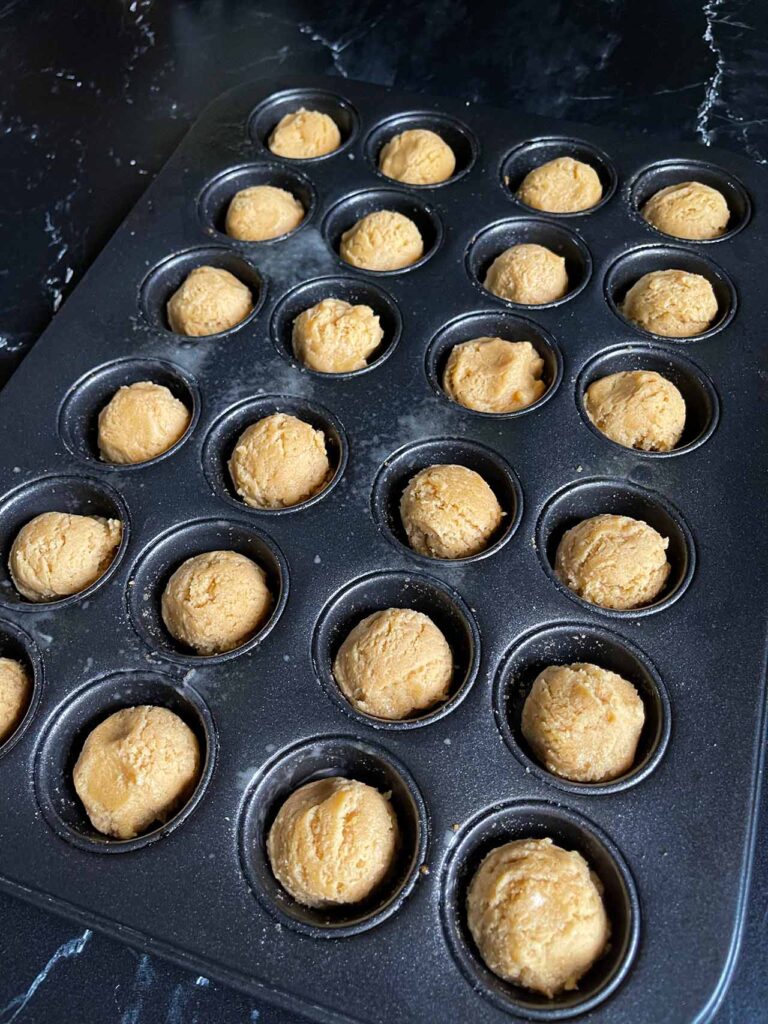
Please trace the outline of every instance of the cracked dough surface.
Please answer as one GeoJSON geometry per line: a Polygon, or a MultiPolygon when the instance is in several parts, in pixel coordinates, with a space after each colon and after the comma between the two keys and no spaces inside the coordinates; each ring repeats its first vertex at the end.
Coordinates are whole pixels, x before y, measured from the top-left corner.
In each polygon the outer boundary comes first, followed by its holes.
{"type": "Polygon", "coordinates": [[[403,269],[419,260],[424,254],[423,239],[416,225],[410,218],[396,211],[380,210],[365,215],[341,236],[340,257],[352,266],[373,271],[389,271],[403,269]]]}
{"type": "Polygon", "coordinates": [[[512,246],[497,256],[489,268],[484,281],[484,287],[499,297],[510,301],[528,305],[552,302],[561,298],[567,293],[569,284],[566,269],[565,258],[538,244],[523,243],[512,246]]]}
{"type": "Polygon", "coordinates": [[[303,221],[305,212],[302,203],[287,190],[269,185],[258,185],[239,190],[230,201],[226,216],[225,230],[228,235],[236,239],[246,241],[263,241],[279,237],[295,229],[303,221]]]}
{"type": "Polygon", "coordinates": [[[624,316],[648,331],[666,337],[689,337],[697,335],[709,329],[718,314],[718,303],[711,283],[704,276],[679,270],[670,269],[648,273],[641,277],[626,293],[621,309],[624,316]]]}
{"type": "Polygon", "coordinates": [[[98,443],[102,460],[118,464],[137,464],[157,457],[174,445],[185,434],[191,418],[189,410],[167,387],[147,381],[140,381],[127,386],[120,387],[100,413],[98,419],[98,443]]]}
{"type": "Polygon", "coordinates": [[[168,321],[172,331],[189,337],[201,337],[219,333],[231,329],[248,316],[253,308],[253,299],[250,289],[231,273],[223,269],[209,266],[200,266],[191,271],[177,291],[172,295],[167,304],[168,321]]]}
{"type": "Polygon", "coordinates": [[[584,211],[596,205],[602,197],[603,191],[599,177],[593,166],[570,157],[559,157],[537,167],[526,175],[518,191],[518,198],[531,208],[552,213],[571,213],[584,211]]]}
{"type": "Polygon", "coordinates": [[[32,681],[26,667],[18,660],[6,657],[0,657],[0,745],[9,739],[20,723],[29,705],[32,693],[32,681]]]}
{"type": "Polygon", "coordinates": [[[584,400],[585,409],[591,421],[605,436],[626,447],[653,452],[671,451],[678,443],[685,429],[686,409],[685,402],[680,392],[673,383],[655,371],[636,370],[615,373],[595,381],[587,389],[584,400]]]}
{"type": "Polygon", "coordinates": [[[315,158],[326,155],[338,149],[341,144],[341,134],[335,121],[328,115],[318,111],[300,108],[283,116],[275,127],[269,139],[268,146],[272,154],[293,159],[304,159],[315,158]]]}
{"type": "Polygon", "coordinates": [[[449,354],[443,377],[443,385],[448,395],[464,407],[486,413],[510,413],[527,407],[540,398],[547,387],[541,378],[544,368],[544,361],[530,341],[511,342],[497,337],[480,337],[456,345],[449,354]]]}
{"type": "Polygon", "coordinates": [[[727,228],[730,217],[730,212],[725,198],[718,190],[697,181],[687,181],[660,189],[644,205],[641,212],[645,220],[662,232],[680,238],[691,240],[710,240],[720,237],[727,228]]]}
{"type": "Polygon", "coordinates": [[[379,318],[370,307],[364,304],[353,305],[341,299],[327,298],[299,314],[293,323],[292,340],[294,354],[305,365],[319,372],[332,373],[351,372],[367,367],[368,357],[380,346],[384,334],[379,318]]]}
{"type": "Polygon", "coordinates": [[[436,133],[426,129],[408,129],[390,139],[382,148],[379,160],[379,170],[388,177],[407,184],[418,185],[428,185],[444,182],[454,174],[456,163],[455,156],[450,146],[436,133]]]}

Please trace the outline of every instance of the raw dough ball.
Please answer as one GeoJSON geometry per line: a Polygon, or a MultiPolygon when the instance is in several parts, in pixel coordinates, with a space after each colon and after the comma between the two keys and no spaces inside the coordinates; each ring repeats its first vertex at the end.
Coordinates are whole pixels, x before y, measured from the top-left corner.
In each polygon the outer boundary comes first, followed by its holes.
{"type": "Polygon", "coordinates": [[[164,623],[174,638],[202,655],[213,655],[237,648],[254,634],[266,618],[272,606],[272,597],[268,588],[264,570],[248,557],[232,550],[218,550],[200,554],[184,561],[171,576],[162,594],[161,611],[164,623]]]}
{"type": "Polygon", "coordinates": [[[492,489],[478,473],[463,466],[442,464],[428,467],[415,474],[406,486],[400,501],[400,515],[410,546],[420,554],[436,558],[453,559],[469,557],[485,549],[502,521],[504,514],[492,489]]]}
{"type": "Polygon", "coordinates": [[[404,719],[448,698],[453,676],[453,656],[445,636],[427,615],[410,609],[391,608],[373,613],[362,620],[351,630],[338,651],[333,666],[334,678],[347,699],[364,714],[391,720],[404,719]]]}
{"type": "Polygon", "coordinates": [[[341,134],[335,121],[327,114],[317,111],[300,108],[295,111],[287,114],[282,117],[271,134],[268,145],[271,152],[276,155],[293,159],[304,159],[315,158],[329,154],[341,146],[341,134]]]}
{"type": "Polygon", "coordinates": [[[289,192],[281,188],[267,185],[259,185],[239,190],[232,199],[227,210],[225,230],[228,235],[238,240],[251,241],[262,241],[276,238],[293,230],[303,221],[305,211],[300,201],[289,192]]]}
{"type": "Polygon", "coordinates": [[[173,332],[192,337],[201,337],[219,333],[230,329],[246,318],[253,310],[253,299],[249,288],[226,270],[209,266],[202,266],[192,270],[178,290],[173,294],[167,304],[168,322],[173,332]]]}
{"type": "Polygon", "coordinates": [[[563,297],[568,291],[568,280],[565,259],[543,246],[536,244],[523,243],[514,245],[503,252],[494,260],[485,277],[484,287],[502,299],[527,305],[553,302],[563,297]]]}
{"type": "Polygon", "coordinates": [[[9,560],[10,575],[19,593],[30,601],[40,602],[56,600],[82,591],[97,581],[112,563],[121,541],[122,526],[119,520],[57,512],[47,512],[34,517],[19,531],[12,545],[9,560]]]}
{"type": "Polygon", "coordinates": [[[148,830],[154,823],[167,821],[190,795],[199,777],[201,758],[197,737],[181,718],[164,707],[142,705],[123,709],[111,715],[89,733],[74,769],[73,778],[76,791],[94,828],[103,833],[121,839],[130,839],[148,830]]]}
{"type": "Polygon", "coordinates": [[[168,388],[148,381],[140,381],[130,385],[120,387],[100,413],[98,419],[98,443],[102,459],[116,464],[136,464],[155,458],[171,448],[185,434],[191,418],[189,410],[168,388]]]}
{"type": "Polygon", "coordinates": [[[518,198],[531,208],[552,213],[573,213],[586,210],[597,204],[602,198],[603,190],[598,174],[590,165],[569,157],[560,157],[545,163],[529,172],[524,179],[518,191],[518,198]]]}
{"type": "Polygon", "coordinates": [[[671,269],[648,273],[641,277],[627,292],[621,310],[624,316],[649,332],[666,337],[691,337],[706,331],[718,315],[718,304],[712,285],[705,277],[694,273],[671,269]]]}
{"type": "Polygon", "coordinates": [[[670,451],[678,444],[685,426],[686,408],[684,399],[675,385],[655,371],[638,370],[614,373],[592,383],[586,391],[584,402],[586,411],[593,424],[610,439],[627,447],[654,452],[670,451]]]}
{"type": "Polygon", "coordinates": [[[642,215],[646,221],[664,233],[680,238],[692,240],[705,240],[718,238],[725,232],[730,216],[730,212],[726,200],[718,190],[697,181],[689,181],[666,187],[654,194],[643,206],[642,215]]]}
{"type": "Polygon", "coordinates": [[[451,351],[444,370],[443,385],[448,395],[466,408],[487,413],[510,413],[527,407],[537,400],[547,389],[542,377],[544,361],[529,341],[512,342],[496,337],[481,337],[456,345],[451,351]]]}
{"type": "Polygon", "coordinates": [[[314,781],[300,787],[282,805],[269,832],[267,846],[270,865],[277,880],[297,901],[307,906],[319,908],[335,905],[357,903],[370,895],[386,876],[393,862],[399,838],[398,822],[389,800],[370,785],[351,779],[333,777],[314,781]]]}
{"type": "Polygon", "coordinates": [[[379,210],[364,216],[342,235],[340,250],[341,258],[353,266],[370,271],[389,271],[402,269],[419,260],[424,252],[423,240],[415,222],[397,211],[379,210]]]}
{"type": "Polygon", "coordinates": [[[293,349],[296,357],[308,367],[317,371],[327,373],[350,372],[365,368],[369,356],[381,345],[384,333],[378,317],[370,307],[363,304],[353,305],[343,300],[328,297],[300,314],[293,323],[292,336],[293,349]]]}
{"type": "Polygon", "coordinates": [[[237,492],[250,507],[272,509],[290,507],[308,499],[323,488],[331,477],[331,469],[326,450],[325,436],[322,431],[291,415],[275,413],[260,420],[248,427],[239,438],[229,461],[229,470],[237,492]]]}
{"type": "Polygon", "coordinates": [[[379,160],[380,171],[389,178],[412,185],[429,185],[444,182],[454,174],[456,163],[455,156],[452,150],[438,134],[426,129],[409,129],[393,137],[382,148],[379,160]]]}
{"type": "Polygon", "coordinates": [[[654,601],[664,587],[671,569],[665,554],[669,541],[646,523],[623,515],[603,514],[584,520],[565,532],[557,548],[555,570],[559,578],[580,597],[603,608],[626,610],[641,607],[654,601]]]}
{"type": "Polygon", "coordinates": [[[611,929],[601,897],[602,886],[582,856],[577,851],[566,851],[547,838],[512,841],[491,851],[482,862],[469,887],[467,899],[468,926],[481,956],[490,970],[503,979],[552,998],[561,992],[576,989],[579,980],[605,950],[611,929]]]}
{"type": "Polygon", "coordinates": [[[522,731],[534,754],[548,770],[569,780],[587,783],[612,780],[626,773],[632,767],[645,718],[644,705],[634,686],[620,675],[590,663],[549,666],[538,675],[525,702],[522,714],[522,731]]]}
{"type": "Polygon", "coordinates": [[[32,683],[28,672],[24,665],[17,660],[5,657],[0,657],[0,744],[4,743],[12,734],[20,723],[29,705],[32,691],[32,683]]]}

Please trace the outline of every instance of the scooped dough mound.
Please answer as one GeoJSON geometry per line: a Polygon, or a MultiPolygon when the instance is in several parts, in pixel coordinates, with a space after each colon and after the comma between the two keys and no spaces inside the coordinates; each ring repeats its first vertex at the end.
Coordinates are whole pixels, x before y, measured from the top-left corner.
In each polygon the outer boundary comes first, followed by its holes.
{"type": "Polygon", "coordinates": [[[546,838],[516,840],[492,850],[482,862],[469,887],[467,899],[468,926],[481,956],[490,970],[503,979],[551,998],[564,991],[576,989],[580,979],[605,950],[610,932],[610,927],[602,899],[602,887],[579,852],[564,850],[546,838]]]}
{"type": "Polygon", "coordinates": [[[710,328],[718,313],[718,303],[712,286],[706,278],[694,273],[671,269],[648,273],[640,278],[627,292],[622,307],[623,315],[649,332],[666,337],[689,337],[698,335],[710,328]]]}
{"type": "Polygon", "coordinates": [[[384,334],[379,318],[369,306],[363,304],[353,305],[343,300],[327,298],[301,313],[294,321],[292,332],[293,349],[296,356],[306,366],[319,372],[328,373],[352,372],[363,368],[367,365],[368,357],[380,346],[384,334]]]}
{"type": "Polygon", "coordinates": [[[586,391],[584,402],[586,411],[592,423],[611,440],[630,448],[653,452],[670,451],[677,445],[684,431],[686,415],[685,402],[680,392],[673,383],[655,371],[637,370],[614,373],[592,383],[586,391]]]}
{"type": "Polygon", "coordinates": [[[730,217],[730,212],[725,198],[718,190],[697,181],[687,181],[661,189],[646,202],[642,210],[642,215],[647,222],[666,234],[689,240],[710,240],[720,237],[726,230],[730,217]]]}
{"type": "Polygon", "coordinates": [[[237,648],[250,638],[264,622],[272,606],[272,600],[264,570],[248,557],[232,550],[215,550],[189,558],[178,567],[168,581],[162,595],[161,610],[163,620],[172,637],[201,655],[210,656],[237,648]]]}
{"type": "Polygon", "coordinates": [[[645,718],[644,705],[634,686],[620,675],[590,663],[549,666],[538,675],[524,704],[522,715],[522,731],[535,756],[549,771],[572,781],[591,783],[613,780],[629,771],[632,767],[645,718]]]}
{"type": "Polygon", "coordinates": [[[371,271],[390,271],[404,269],[420,259],[424,252],[423,239],[415,223],[404,215],[395,211],[381,210],[365,215],[341,236],[340,257],[352,266],[371,271]]]}
{"type": "Polygon", "coordinates": [[[379,161],[380,171],[389,178],[411,185],[430,185],[444,182],[454,174],[456,163],[455,156],[450,146],[436,133],[425,129],[409,129],[393,137],[382,148],[379,161]]]}
{"type": "Polygon", "coordinates": [[[246,241],[263,241],[279,237],[295,229],[304,219],[304,208],[297,198],[285,189],[267,185],[258,185],[238,191],[232,199],[227,210],[225,229],[227,234],[236,239],[246,241]]]}
{"type": "Polygon", "coordinates": [[[585,600],[604,608],[624,610],[641,607],[654,601],[663,589],[670,572],[666,554],[669,541],[646,523],[623,515],[603,514],[584,520],[565,532],[557,549],[555,567],[556,574],[568,587],[585,600]]]}
{"type": "Polygon", "coordinates": [[[32,692],[32,684],[30,676],[23,664],[14,659],[6,657],[0,657],[0,744],[4,743],[18,727],[29,705],[32,692]]]}
{"type": "Polygon", "coordinates": [[[411,547],[420,554],[436,558],[453,559],[469,557],[485,549],[502,521],[504,513],[493,491],[480,474],[462,465],[431,465],[411,477],[402,495],[400,505],[401,519],[411,547]]]}
{"type": "Polygon", "coordinates": [[[335,121],[327,114],[317,111],[300,108],[295,111],[287,114],[282,117],[271,134],[268,145],[271,152],[276,155],[293,159],[307,159],[321,157],[338,149],[341,144],[341,134],[335,121]]]}
{"type": "Polygon", "coordinates": [[[130,839],[146,831],[155,823],[167,821],[190,795],[199,777],[201,762],[199,745],[194,733],[180,717],[164,707],[142,705],[124,709],[112,714],[89,733],[74,769],[73,776],[75,789],[95,830],[119,839],[130,839]]]}
{"type": "Polygon", "coordinates": [[[453,676],[453,656],[445,636],[427,615],[410,609],[390,608],[373,613],[361,620],[350,632],[340,647],[333,665],[333,675],[342,692],[353,705],[365,714],[391,720],[403,719],[448,699],[453,676]]]}
{"type": "Polygon", "coordinates": [[[268,834],[267,849],[273,873],[282,886],[300,903],[315,908],[356,903],[368,897],[385,878],[393,862],[399,838],[398,822],[389,800],[370,785],[351,779],[332,777],[317,780],[302,786],[291,794],[280,809],[268,834]]]}
{"type": "Polygon", "coordinates": [[[241,435],[229,461],[229,470],[237,492],[250,507],[271,509],[290,507],[308,499],[326,485],[332,474],[326,450],[325,436],[322,431],[291,415],[276,412],[249,426],[241,435]]]}
{"type": "Polygon", "coordinates": [[[444,370],[443,385],[448,395],[462,406],[480,412],[501,414],[514,412],[527,407],[540,398],[547,388],[542,378],[544,362],[530,341],[511,342],[497,337],[481,337],[456,345],[451,351],[444,370]]]}
{"type": "Polygon", "coordinates": [[[524,243],[514,245],[503,252],[494,260],[485,277],[484,287],[500,298],[513,302],[529,305],[553,302],[561,298],[567,293],[569,285],[565,259],[543,246],[536,244],[524,243]]]}
{"type": "Polygon", "coordinates": [[[171,297],[167,305],[167,312],[170,329],[174,332],[191,337],[201,337],[215,334],[231,329],[247,317],[253,309],[253,297],[248,287],[226,270],[209,266],[201,266],[192,270],[180,287],[171,297]]]}
{"type": "Polygon", "coordinates": [[[603,191],[599,176],[592,166],[570,157],[560,157],[545,163],[530,171],[523,180],[518,192],[519,199],[532,208],[551,213],[572,213],[584,211],[596,205],[602,197],[603,191]]]}
{"type": "Polygon", "coordinates": [[[189,410],[167,387],[147,381],[140,381],[127,386],[120,387],[100,413],[98,419],[98,443],[102,460],[118,464],[137,464],[157,457],[177,443],[187,430],[191,418],[189,410]]]}
{"type": "Polygon", "coordinates": [[[104,573],[113,561],[122,537],[122,526],[119,520],[57,512],[46,512],[35,517],[20,530],[12,545],[9,561],[10,574],[19,593],[30,601],[39,602],[52,601],[80,592],[95,583],[104,573]]]}

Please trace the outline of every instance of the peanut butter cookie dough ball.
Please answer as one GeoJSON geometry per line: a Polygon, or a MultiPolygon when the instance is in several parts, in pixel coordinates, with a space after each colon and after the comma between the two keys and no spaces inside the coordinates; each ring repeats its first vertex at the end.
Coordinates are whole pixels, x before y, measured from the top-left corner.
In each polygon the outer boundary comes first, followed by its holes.
{"type": "Polygon", "coordinates": [[[177,443],[187,430],[191,417],[189,410],[168,388],[148,381],[141,381],[119,388],[98,416],[98,443],[102,460],[118,464],[137,464],[157,457],[177,443]]]}
{"type": "Polygon", "coordinates": [[[0,657],[0,745],[9,739],[20,723],[29,705],[32,693],[32,684],[30,676],[24,665],[17,660],[5,657],[0,657]]]}
{"type": "Polygon", "coordinates": [[[282,805],[268,835],[267,850],[271,868],[278,881],[299,903],[316,908],[357,903],[369,896],[385,878],[393,862],[399,839],[399,828],[396,816],[388,799],[371,786],[355,780],[338,777],[315,780],[300,787],[282,805]]]}
{"type": "Polygon", "coordinates": [[[627,447],[652,452],[664,452],[674,449],[683,434],[686,416],[685,402],[680,392],[674,384],[655,371],[638,370],[614,373],[592,383],[586,391],[584,405],[591,422],[608,438],[627,447]]]}
{"type": "Polygon", "coordinates": [[[208,266],[201,266],[191,271],[183,283],[167,302],[167,314],[171,331],[191,337],[201,337],[218,333],[231,329],[247,317],[253,309],[253,299],[250,289],[233,275],[224,269],[208,266]]]}
{"type": "Polygon", "coordinates": [[[403,214],[395,211],[381,210],[366,215],[342,235],[340,250],[341,259],[358,268],[378,272],[404,269],[420,259],[424,252],[423,240],[415,223],[403,214]]]}
{"type": "Polygon", "coordinates": [[[501,414],[514,412],[527,407],[539,399],[547,389],[542,377],[544,361],[529,341],[512,342],[495,337],[481,337],[456,345],[451,351],[444,370],[443,385],[446,393],[455,401],[466,408],[481,412],[501,414]]]}
{"type": "Polygon", "coordinates": [[[306,366],[319,372],[328,373],[353,372],[367,366],[369,356],[380,346],[384,334],[379,318],[369,306],[363,304],[353,305],[343,300],[328,297],[300,314],[293,323],[292,340],[294,354],[306,366]]]}
{"type": "Polygon", "coordinates": [[[647,222],[666,234],[689,240],[711,240],[720,237],[726,230],[730,217],[730,212],[724,196],[717,190],[700,182],[689,181],[666,187],[654,194],[643,206],[642,215],[647,222]]]}
{"type": "Polygon", "coordinates": [[[341,136],[338,126],[330,116],[322,112],[300,108],[295,111],[284,115],[273,130],[268,145],[271,152],[276,155],[292,159],[309,159],[326,155],[338,149],[341,144],[341,136]]]}
{"type": "Polygon", "coordinates": [[[644,274],[627,292],[621,310],[624,316],[646,330],[664,337],[692,337],[709,329],[718,314],[718,304],[713,288],[709,281],[702,275],[671,269],[644,274]]]}
{"type": "Polygon", "coordinates": [[[334,678],[347,699],[363,713],[388,720],[401,720],[448,699],[453,675],[453,656],[445,636],[427,615],[410,609],[390,608],[370,614],[353,628],[339,649],[333,665],[334,678]]]}
{"type": "Polygon", "coordinates": [[[519,188],[518,197],[525,204],[535,209],[551,213],[572,213],[584,211],[596,205],[602,198],[603,190],[598,174],[590,165],[570,157],[560,157],[543,164],[528,173],[519,188]]]}
{"type": "Polygon", "coordinates": [[[665,554],[669,541],[646,523],[623,515],[602,514],[585,520],[565,532],[556,552],[555,572],[568,587],[585,600],[604,608],[622,610],[638,608],[650,603],[662,592],[671,568],[665,554]]]}
{"type": "Polygon", "coordinates": [[[263,241],[279,237],[295,229],[303,221],[305,211],[300,201],[285,189],[267,185],[259,185],[239,190],[230,202],[226,215],[225,230],[228,235],[241,241],[263,241]]]}
{"type": "Polygon", "coordinates": [[[491,851],[482,862],[469,887],[467,899],[468,926],[481,956],[490,970],[503,979],[551,998],[562,992],[577,989],[579,980],[605,950],[611,930],[602,899],[602,887],[582,856],[577,851],[566,851],[546,838],[512,841],[491,851]]]}
{"type": "Polygon", "coordinates": [[[484,287],[502,299],[526,305],[548,303],[560,299],[567,293],[569,285],[565,259],[543,246],[536,244],[525,243],[514,245],[503,252],[494,260],[485,277],[484,287]]]}
{"type": "Polygon", "coordinates": [[[430,185],[444,182],[454,174],[456,163],[455,156],[450,146],[436,133],[425,129],[409,129],[393,137],[382,148],[379,161],[379,170],[389,178],[411,185],[430,185]]]}
{"type": "Polygon", "coordinates": [[[76,791],[94,828],[100,832],[123,840],[132,838],[148,830],[154,823],[167,821],[191,794],[200,774],[201,759],[198,741],[190,728],[174,713],[163,707],[142,705],[123,709],[111,715],[89,733],[72,774],[76,791]]]}
{"type": "Polygon", "coordinates": [[[28,600],[36,602],[53,601],[80,592],[95,583],[104,573],[113,561],[122,537],[121,521],[94,516],[77,515],[52,511],[36,516],[20,530],[12,545],[9,561],[10,574],[19,593],[28,600]]]}

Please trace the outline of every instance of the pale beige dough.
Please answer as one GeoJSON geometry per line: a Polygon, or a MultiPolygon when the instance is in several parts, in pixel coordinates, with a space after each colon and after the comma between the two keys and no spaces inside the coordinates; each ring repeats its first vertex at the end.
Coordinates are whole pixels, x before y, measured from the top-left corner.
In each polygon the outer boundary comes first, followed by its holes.
{"type": "Polygon", "coordinates": [[[279,237],[295,229],[303,221],[305,212],[301,202],[287,190],[269,185],[258,185],[243,189],[237,192],[230,202],[226,215],[225,230],[228,235],[236,239],[246,241],[263,241],[279,237]]]}
{"type": "Polygon", "coordinates": [[[709,328],[718,315],[718,303],[712,286],[706,278],[700,275],[678,270],[670,269],[645,274],[626,293],[621,309],[624,316],[649,332],[666,337],[690,337],[700,334],[709,328]]]}
{"type": "Polygon", "coordinates": [[[559,157],[537,167],[527,174],[518,190],[518,196],[522,202],[535,209],[551,213],[572,213],[584,211],[594,206],[601,200],[603,192],[599,176],[592,166],[570,157],[559,157]]]}
{"type": "Polygon", "coordinates": [[[167,312],[170,329],[174,332],[191,337],[201,337],[215,334],[231,329],[247,317],[253,309],[253,297],[250,289],[232,274],[224,269],[208,266],[200,266],[191,271],[177,291],[172,295],[167,304],[167,312]]]}
{"type": "Polygon", "coordinates": [[[32,692],[32,683],[29,672],[18,660],[6,657],[0,657],[0,745],[9,739],[20,723],[29,705],[32,692]]]}
{"type": "Polygon", "coordinates": [[[309,159],[326,155],[338,149],[341,144],[341,134],[335,121],[328,115],[318,111],[300,108],[283,116],[274,129],[269,139],[268,146],[272,154],[293,159],[309,159]]]}
{"type": "Polygon", "coordinates": [[[730,212],[725,198],[718,190],[697,181],[688,181],[666,187],[655,193],[644,205],[641,212],[646,221],[664,233],[687,240],[709,240],[718,238],[726,231],[730,217],[730,212]]]}
{"type": "Polygon", "coordinates": [[[513,342],[496,337],[481,337],[456,345],[451,351],[444,370],[443,385],[448,395],[462,406],[480,412],[500,414],[514,412],[527,407],[540,398],[547,389],[542,377],[544,361],[529,340],[513,342]]]}
{"type": "Polygon", "coordinates": [[[98,443],[102,460],[118,464],[137,464],[157,457],[173,446],[186,432],[191,416],[185,404],[175,397],[167,387],[147,381],[141,381],[121,387],[98,414],[98,443]]]}
{"type": "Polygon", "coordinates": [[[494,260],[485,277],[484,287],[499,297],[509,301],[527,305],[548,303],[560,299],[567,293],[569,285],[565,259],[543,246],[537,244],[523,243],[514,245],[503,252],[494,260]]]}
{"type": "Polygon", "coordinates": [[[381,210],[365,215],[341,236],[340,257],[352,266],[371,271],[390,271],[403,269],[419,260],[424,254],[423,239],[415,223],[404,215],[395,211],[381,210]]]}
{"type": "Polygon", "coordinates": [[[673,383],[655,371],[637,370],[614,373],[593,382],[586,391],[584,405],[591,422],[610,439],[627,447],[652,452],[670,451],[677,445],[684,431],[686,415],[685,402],[680,392],[673,383]]]}
{"type": "Polygon", "coordinates": [[[357,903],[371,895],[386,877],[393,862],[399,840],[399,826],[389,799],[367,784],[351,779],[332,777],[307,783],[292,793],[281,807],[268,834],[267,850],[272,871],[280,884],[300,903],[315,908],[357,903]]]}
{"type": "Polygon", "coordinates": [[[576,989],[580,979],[605,950],[610,936],[610,925],[602,900],[602,886],[578,851],[566,851],[546,838],[516,840],[494,849],[485,857],[470,884],[467,899],[467,918],[470,931],[481,956],[491,971],[506,981],[552,998],[562,992],[576,989]]]}
{"type": "Polygon", "coordinates": [[[382,173],[388,177],[407,184],[418,185],[429,185],[444,182],[454,174],[456,163],[455,156],[450,146],[436,133],[425,129],[408,129],[390,139],[382,148],[379,160],[379,167],[382,173]]]}
{"type": "Polygon", "coordinates": [[[380,346],[384,334],[379,318],[370,307],[364,304],[353,305],[341,299],[327,298],[301,313],[294,321],[292,331],[293,352],[304,365],[319,372],[328,373],[352,372],[364,368],[367,364],[369,356],[380,346]]]}
{"type": "Polygon", "coordinates": [[[122,840],[130,839],[147,831],[154,823],[167,821],[189,797],[199,777],[201,764],[200,750],[196,736],[181,718],[164,707],[141,705],[124,709],[112,714],[89,733],[73,771],[75,789],[94,828],[100,832],[122,840]]]}

